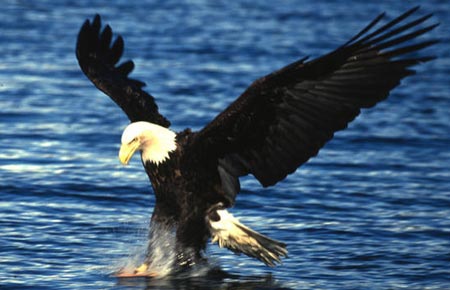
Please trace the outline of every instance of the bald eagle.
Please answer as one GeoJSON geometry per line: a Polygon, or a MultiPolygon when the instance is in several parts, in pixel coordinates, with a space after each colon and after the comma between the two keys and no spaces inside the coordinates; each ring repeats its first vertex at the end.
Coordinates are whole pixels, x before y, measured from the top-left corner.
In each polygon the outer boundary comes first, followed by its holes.
{"type": "Polygon", "coordinates": [[[131,60],[119,64],[124,48],[124,40],[118,35],[113,42],[113,31],[108,25],[102,30],[100,15],[96,15],[92,21],[86,20],[79,32],[76,48],[76,55],[80,66],[85,75],[123,110],[131,122],[123,132],[119,156],[121,162],[126,165],[135,152],[141,152],[142,163],[151,182],[155,197],[155,205],[150,224],[150,241],[145,262],[133,272],[137,275],[156,275],[158,255],[162,252],[169,253],[176,272],[205,262],[204,252],[208,239],[232,251],[256,258],[269,266],[274,266],[287,256],[286,245],[253,230],[243,224],[227,210],[234,205],[236,196],[240,190],[239,177],[251,174],[265,187],[271,186],[282,180],[311,158],[331,139],[336,131],[344,129],[360,112],[361,108],[370,108],[386,98],[404,77],[414,74],[410,67],[431,60],[433,56],[420,56],[419,51],[437,42],[436,40],[415,40],[439,24],[425,25],[431,14],[413,17],[419,12],[417,7],[382,25],[383,12],[347,42],[332,52],[313,60],[301,59],[255,81],[230,105],[201,130],[194,132],[189,129],[179,132],[169,130],[171,123],[159,112],[154,97],[143,90],[144,83],[128,76],[135,66],[131,60]],[[170,236],[170,246],[156,249],[162,236],[170,236]]]}

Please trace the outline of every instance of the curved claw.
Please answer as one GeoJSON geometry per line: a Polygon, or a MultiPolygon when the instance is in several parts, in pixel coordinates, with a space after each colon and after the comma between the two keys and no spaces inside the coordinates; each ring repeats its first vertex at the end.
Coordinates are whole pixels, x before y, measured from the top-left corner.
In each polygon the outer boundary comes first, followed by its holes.
{"type": "Polygon", "coordinates": [[[149,264],[145,263],[143,263],[132,272],[127,272],[123,269],[122,269],[114,275],[115,277],[122,278],[142,277],[157,277],[158,275],[157,273],[149,270],[149,264]]]}

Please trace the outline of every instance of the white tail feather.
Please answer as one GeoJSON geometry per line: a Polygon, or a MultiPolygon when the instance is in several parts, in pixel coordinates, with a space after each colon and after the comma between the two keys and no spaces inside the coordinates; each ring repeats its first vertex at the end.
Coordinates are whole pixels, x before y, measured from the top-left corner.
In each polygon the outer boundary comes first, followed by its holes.
{"type": "Polygon", "coordinates": [[[236,218],[225,209],[219,209],[215,211],[219,217],[217,221],[207,218],[212,239],[212,243],[218,242],[219,247],[225,247],[237,253],[243,253],[251,257],[256,258],[270,266],[275,266],[275,263],[281,263],[281,257],[287,257],[287,252],[286,245],[261,234],[260,234],[239,222],[240,221],[236,218]]]}

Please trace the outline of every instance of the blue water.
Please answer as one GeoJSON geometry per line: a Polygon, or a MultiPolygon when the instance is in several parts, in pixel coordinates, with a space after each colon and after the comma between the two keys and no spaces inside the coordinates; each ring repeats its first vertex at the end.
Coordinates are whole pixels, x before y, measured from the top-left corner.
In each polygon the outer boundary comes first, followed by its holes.
{"type": "Polygon", "coordinates": [[[363,113],[346,131],[338,133],[319,155],[275,187],[262,189],[253,178],[245,178],[233,213],[251,227],[288,244],[289,256],[280,267],[268,268],[257,261],[211,246],[207,253],[213,262],[235,276],[225,280],[213,280],[207,277],[184,279],[116,279],[111,273],[136,259],[144,251],[149,218],[154,201],[147,178],[137,157],[125,168],[120,165],[117,156],[121,133],[128,121],[120,109],[85,78],[78,67],[74,52],[76,36],[82,22],[97,13],[126,39],[125,57],[135,59],[136,69],[132,76],[148,83],[147,90],[157,97],[162,113],[171,120],[176,131],[188,127],[199,129],[237,97],[253,80],[303,56],[318,56],[340,45],[382,11],[394,16],[412,7],[414,1],[298,1],[134,1],[43,0],[39,1],[2,0],[0,14],[0,289],[216,289],[450,289],[450,5],[444,1],[423,1],[422,11],[435,13],[433,20],[442,24],[428,36],[441,38],[442,43],[426,50],[439,58],[417,68],[419,74],[404,81],[385,103],[363,113]]]}

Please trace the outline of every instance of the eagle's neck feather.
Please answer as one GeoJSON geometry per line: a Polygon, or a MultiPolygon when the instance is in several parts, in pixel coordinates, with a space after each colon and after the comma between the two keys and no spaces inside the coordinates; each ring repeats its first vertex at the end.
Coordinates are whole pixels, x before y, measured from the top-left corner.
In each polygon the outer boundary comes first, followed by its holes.
{"type": "Polygon", "coordinates": [[[176,140],[176,133],[168,129],[158,125],[147,123],[148,124],[144,130],[141,135],[141,144],[142,158],[144,163],[149,162],[158,165],[166,161],[169,157],[169,153],[175,151],[177,147],[176,140]]]}

